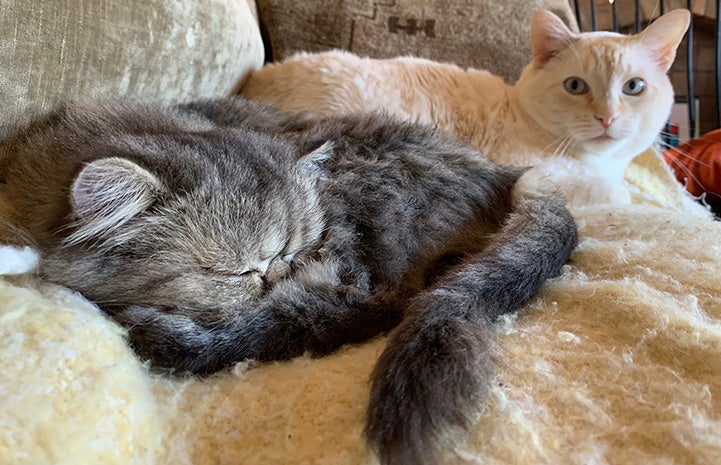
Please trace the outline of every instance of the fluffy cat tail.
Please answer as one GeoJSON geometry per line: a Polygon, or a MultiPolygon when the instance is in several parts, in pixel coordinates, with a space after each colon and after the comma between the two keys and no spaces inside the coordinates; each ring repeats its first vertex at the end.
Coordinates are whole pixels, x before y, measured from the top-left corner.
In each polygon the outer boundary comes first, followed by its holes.
{"type": "Polygon", "coordinates": [[[403,322],[394,331],[372,374],[372,387],[365,434],[370,445],[375,449],[382,465],[432,465],[438,463],[439,445],[448,430],[469,428],[488,389],[492,375],[491,322],[500,315],[516,310],[539,291],[547,279],[557,275],[577,243],[576,226],[562,199],[539,178],[534,169],[523,175],[514,187],[512,212],[485,250],[467,262],[456,272],[413,300],[403,322]]]}

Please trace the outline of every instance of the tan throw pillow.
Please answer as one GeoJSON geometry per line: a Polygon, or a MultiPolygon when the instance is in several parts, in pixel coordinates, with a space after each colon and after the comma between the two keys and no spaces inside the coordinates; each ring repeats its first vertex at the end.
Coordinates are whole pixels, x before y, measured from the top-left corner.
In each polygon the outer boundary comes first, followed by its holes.
{"type": "Polygon", "coordinates": [[[15,126],[26,122],[34,115],[45,112],[64,100],[97,97],[120,97],[167,102],[224,95],[249,71],[263,64],[263,46],[256,20],[248,5],[253,0],[178,0],[170,2],[163,0],[132,1],[124,0],[5,0],[0,3],[0,137],[4,136],[15,126]]]}
{"type": "Polygon", "coordinates": [[[549,9],[561,16],[573,29],[578,30],[568,0],[480,0],[472,2],[461,0],[332,1],[320,0],[257,0],[261,22],[273,60],[280,60],[300,51],[318,52],[333,49],[343,49],[374,58],[384,58],[410,54],[439,61],[452,62],[464,67],[486,69],[513,83],[530,58],[530,41],[528,27],[531,14],[536,9],[549,9]]]}

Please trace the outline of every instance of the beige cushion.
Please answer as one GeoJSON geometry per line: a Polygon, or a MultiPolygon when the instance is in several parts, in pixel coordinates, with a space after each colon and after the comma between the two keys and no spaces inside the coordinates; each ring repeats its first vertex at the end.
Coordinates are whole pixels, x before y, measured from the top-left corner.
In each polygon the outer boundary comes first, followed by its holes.
{"type": "Polygon", "coordinates": [[[283,59],[299,51],[321,51],[338,48],[377,58],[385,58],[409,54],[476,68],[487,69],[509,81],[514,81],[530,57],[529,18],[534,9],[549,9],[562,16],[572,28],[577,29],[572,11],[567,0],[480,0],[472,2],[465,0],[398,0],[394,2],[331,2],[320,0],[257,0],[261,22],[265,27],[274,60],[283,59]]]}
{"type": "Polygon", "coordinates": [[[249,70],[258,68],[263,62],[263,47],[256,21],[249,7],[249,0],[179,0],[175,1],[155,0],[136,2],[121,0],[3,0],[0,5],[0,138],[14,126],[25,122],[34,115],[48,110],[63,100],[93,97],[123,97],[171,102],[195,98],[225,95],[249,70]]]}

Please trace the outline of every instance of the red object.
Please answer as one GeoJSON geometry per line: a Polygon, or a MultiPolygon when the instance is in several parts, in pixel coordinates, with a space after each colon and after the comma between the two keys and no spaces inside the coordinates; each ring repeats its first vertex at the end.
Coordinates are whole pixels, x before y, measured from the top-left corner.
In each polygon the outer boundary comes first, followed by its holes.
{"type": "Polygon", "coordinates": [[[721,129],[716,129],[677,147],[667,150],[664,154],[665,160],[672,168],[678,181],[685,184],[688,191],[695,196],[699,196],[705,192],[707,193],[706,201],[712,204],[721,204],[721,129]]]}

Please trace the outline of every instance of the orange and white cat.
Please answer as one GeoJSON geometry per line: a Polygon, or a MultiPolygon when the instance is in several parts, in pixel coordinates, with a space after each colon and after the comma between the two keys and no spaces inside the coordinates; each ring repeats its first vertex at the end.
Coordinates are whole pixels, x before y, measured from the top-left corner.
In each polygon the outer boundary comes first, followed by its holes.
{"type": "Polygon", "coordinates": [[[632,159],[653,144],[668,118],[675,96],[667,73],[675,57],[676,50],[689,25],[690,15],[687,10],[674,10],[660,17],[639,34],[629,36],[607,32],[573,33],[557,16],[545,11],[535,11],[531,21],[532,59],[513,86],[488,72],[410,57],[381,60],[365,58],[341,51],[312,54],[302,53],[276,64],[269,64],[251,75],[241,91],[245,96],[273,103],[283,111],[325,115],[382,109],[404,118],[434,125],[468,139],[490,158],[501,163],[536,166],[561,187],[571,205],[631,202],[629,187],[623,180],[624,171],[632,159]]]}

